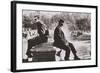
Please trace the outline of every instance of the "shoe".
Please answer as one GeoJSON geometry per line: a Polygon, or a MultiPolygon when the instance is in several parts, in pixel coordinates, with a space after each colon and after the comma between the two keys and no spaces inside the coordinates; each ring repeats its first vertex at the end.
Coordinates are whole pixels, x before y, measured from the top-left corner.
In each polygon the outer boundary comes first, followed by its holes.
{"type": "Polygon", "coordinates": [[[65,59],[65,61],[69,61],[69,57],[68,59],[65,59]]]}
{"type": "Polygon", "coordinates": [[[32,57],[32,56],[31,52],[27,52],[26,54],[28,57],[32,57]]]}
{"type": "Polygon", "coordinates": [[[74,57],[74,60],[80,60],[80,58],[78,57],[74,57]]]}

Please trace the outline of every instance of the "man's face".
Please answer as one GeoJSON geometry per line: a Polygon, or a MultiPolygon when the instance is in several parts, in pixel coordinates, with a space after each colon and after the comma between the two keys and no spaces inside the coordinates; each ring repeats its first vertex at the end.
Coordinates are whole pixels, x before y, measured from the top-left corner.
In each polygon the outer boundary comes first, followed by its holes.
{"type": "Polygon", "coordinates": [[[60,22],[59,24],[61,25],[59,26],[63,26],[64,22],[60,22]]]}
{"type": "Polygon", "coordinates": [[[38,20],[38,18],[36,17],[34,17],[34,21],[37,22],[38,20]]]}

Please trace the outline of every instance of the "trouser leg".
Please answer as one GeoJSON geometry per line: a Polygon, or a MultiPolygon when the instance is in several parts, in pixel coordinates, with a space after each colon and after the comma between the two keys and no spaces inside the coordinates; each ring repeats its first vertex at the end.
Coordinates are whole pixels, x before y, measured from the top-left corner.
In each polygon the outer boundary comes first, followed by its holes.
{"type": "Polygon", "coordinates": [[[69,43],[69,46],[74,56],[75,61],[76,60],[80,60],[81,59],[77,56],[75,47],[74,47],[72,43],[69,43]]]}
{"type": "Polygon", "coordinates": [[[69,60],[70,54],[70,48],[67,46],[65,45],[61,48],[65,50],[65,60],[69,60]]]}
{"type": "Polygon", "coordinates": [[[30,49],[32,48],[33,42],[35,40],[31,39],[29,40],[28,41],[28,48],[26,53],[28,57],[31,57],[31,53],[30,49]]]}
{"type": "Polygon", "coordinates": [[[37,45],[41,42],[40,41],[39,37],[35,37],[37,38],[29,39],[28,42],[28,46],[27,53],[25,53],[29,56],[27,57],[31,57],[31,53],[30,49],[32,49],[32,47],[37,45]]]}
{"type": "Polygon", "coordinates": [[[78,56],[76,54],[76,50],[73,44],[71,43],[69,43],[69,46],[74,56],[78,56]]]}
{"type": "Polygon", "coordinates": [[[65,60],[69,60],[70,53],[70,49],[65,50],[66,54],[65,52],[65,60]]]}
{"type": "Polygon", "coordinates": [[[48,41],[48,37],[46,36],[40,36],[41,40],[40,39],[41,43],[44,43],[48,41]]]}

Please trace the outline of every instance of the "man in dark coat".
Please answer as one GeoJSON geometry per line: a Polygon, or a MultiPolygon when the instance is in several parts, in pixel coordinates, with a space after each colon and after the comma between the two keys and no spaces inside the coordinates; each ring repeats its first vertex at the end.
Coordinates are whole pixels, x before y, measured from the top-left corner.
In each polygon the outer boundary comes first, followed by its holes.
{"type": "Polygon", "coordinates": [[[26,53],[28,57],[31,57],[32,56],[31,53],[30,49],[32,49],[32,47],[38,45],[42,43],[44,43],[48,41],[48,38],[49,32],[45,24],[43,23],[39,20],[39,16],[34,16],[34,22],[36,23],[33,23],[37,26],[37,30],[38,36],[34,38],[29,39],[28,42],[28,48],[27,53],[26,53]]]}
{"type": "MultiPolygon", "coordinates": [[[[69,60],[70,53],[70,49],[71,50],[74,56],[75,61],[76,60],[79,60],[80,58],[79,59],[76,53],[76,51],[72,43],[68,42],[65,37],[64,33],[61,29],[61,28],[63,25],[64,21],[61,19],[60,18],[58,25],[55,30],[54,33],[54,41],[53,45],[56,47],[57,47],[66,51],[65,58],[65,60],[69,60]]],[[[57,52],[60,53],[62,51],[57,52]]]]}

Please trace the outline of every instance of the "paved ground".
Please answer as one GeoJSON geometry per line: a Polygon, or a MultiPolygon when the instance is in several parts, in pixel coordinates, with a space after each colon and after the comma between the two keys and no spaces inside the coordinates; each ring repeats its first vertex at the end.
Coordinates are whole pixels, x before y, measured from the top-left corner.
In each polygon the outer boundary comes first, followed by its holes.
{"type": "MultiPolygon", "coordinates": [[[[77,53],[80,58],[84,60],[89,59],[91,59],[91,46],[89,41],[72,41],[72,42],[74,45],[77,51],[77,53]]],[[[73,57],[72,53],[71,56],[72,57],[73,57]]]]}

